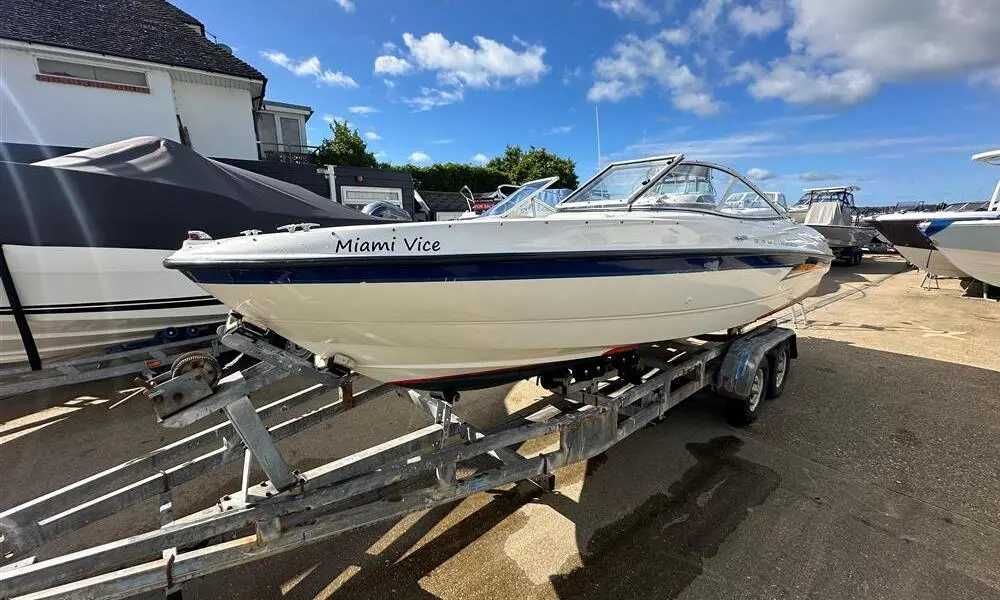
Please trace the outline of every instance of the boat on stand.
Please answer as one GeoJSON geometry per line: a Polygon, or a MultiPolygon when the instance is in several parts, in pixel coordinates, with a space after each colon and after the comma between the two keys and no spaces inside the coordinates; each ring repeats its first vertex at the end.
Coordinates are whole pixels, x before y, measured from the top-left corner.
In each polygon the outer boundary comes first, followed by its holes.
{"type": "Polygon", "coordinates": [[[687,159],[680,154],[611,163],[554,207],[539,199],[541,184],[506,212],[464,221],[386,224],[188,241],[163,264],[179,271],[231,309],[238,320],[278,334],[313,353],[317,362],[408,387],[456,391],[555,372],[586,360],[625,354],[652,342],[738,328],[794,304],[814,291],[834,256],[821,234],[791,221],[745,178],[725,166],[687,159]],[[726,201],[738,196],[737,208],[726,201]]]}
{"type": "MultiPolygon", "coordinates": [[[[928,214],[926,219],[919,224],[920,231],[945,258],[969,276],[989,286],[1000,287],[1000,180],[998,180],[986,211],[978,211],[969,214],[968,218],[956,218],[952,216],[938,216],[928,214]]],[[[1000,166],[1000,149],[975,155],[971,159],[989,165],[1000,166]]],[[[989,291],[984,289],[984,294],[989,291]]]]}

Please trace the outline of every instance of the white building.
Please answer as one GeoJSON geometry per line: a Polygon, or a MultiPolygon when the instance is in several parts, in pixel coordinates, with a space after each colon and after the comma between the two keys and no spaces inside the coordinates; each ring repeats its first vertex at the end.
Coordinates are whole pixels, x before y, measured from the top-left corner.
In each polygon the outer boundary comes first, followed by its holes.
{"type": "MultiPolygon", "coordinates": [[[[177,140],[212,158],[259,159],[255,114],[262,106],[266,79],[258,70],[234,56],[229,49],[206,38],[203,24],[163,0],[4,0],[0,22],[0,143],[45,146],[89,147],[141,135],[151,135],[177,140]]],[[[305,144],[305,122],[312,109],[273,103],[280,116],[268,106],[258,119],[271,115],[274,128],[266,142],[301,146],[305,144]]]]}

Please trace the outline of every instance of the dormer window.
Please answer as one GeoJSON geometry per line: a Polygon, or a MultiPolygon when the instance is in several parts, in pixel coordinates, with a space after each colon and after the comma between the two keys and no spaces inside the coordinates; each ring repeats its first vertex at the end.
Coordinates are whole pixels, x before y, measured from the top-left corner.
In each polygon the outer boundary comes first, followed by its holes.
{"type": "Polygon", "coordinates": [[[39,80],[84,85],[95,87],[108,87],[114,89],[123,89],[129,91],[139,91],[148,92],[148,82],[145,72],[98,66],[89,64],[42,58],[37,58],[39,80]]]}

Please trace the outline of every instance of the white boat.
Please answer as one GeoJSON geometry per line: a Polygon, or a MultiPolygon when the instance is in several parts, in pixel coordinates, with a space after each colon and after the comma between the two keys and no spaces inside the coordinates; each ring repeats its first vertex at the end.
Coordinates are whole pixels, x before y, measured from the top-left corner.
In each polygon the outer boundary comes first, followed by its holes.
{"type": "MultiPolygon", "coordinates": [[[[964,273],[973,278],[992,286],[1000,287],[1000,180],[998,180],[987,211],[968,213],[974,217],[960,219],[949,216],[926,215],[927,219],[919,224],[919,228],[922,233],[944,257],[964,273]]],[[[1000,166],[1000,149],[972,156],[974,161],[1000,166]]]]}
{"type": "Polygon", "coordinates": [[[974,220],[984,217],[986,213],[979,211],[948,210],[928,212],[903,212],[881,215],[872,219],[872,225],[907,261],[930,274],[941,277],[963,278],[968,276],[965,272],[954,264],[942,253],[936,250],[931,242],[919,229],[919,224],[927,220],[942,219],[951,221],[974,220]]]}
{"type": "Polygon", "coordinates": [[[301,188],[207,159],[178,143],[158,138],[136,138],[31,164],[0,163],[0,294],[0,365],[28,361],[37,369],[43,360],[66,358],[135,342],[167,341],[198,335],[224,320],[228,309],[180,274],[162,268],[162,261],[176,250],[189,230],[210,229],[232,235],[253,227],[272,229],[280,225],[304,221],[329,225],[386,222],[333,203],[301,188]]]}
{"type": "Polygon", "coordinates": [[[784,217],[753,185],[727,168],[674,155],[611,164],[553,208],[529,193],[506,213],[462,221],[377,225],[186,242],[164,265],[181,271],[252,324],[273,331],[315,353],[316,357],[379,380],[425,389],[461,389],[544,372],[577,361],[630,350],[639,345],[735,328],[779,311],[813,292],[829,265],[833,255],[821,235],[784,217]],[[741,197],[738,213],[727,212],[726,199],[752,190],[758,199],[754,210],[741,197]]]}
{"type": "Polygon", "coordinates": [[[805,189],[803,197],[789,210],[789,215],[794,220],[812,227],[824,236],[838,259],[846,259],[856,264],[861,260],[862,248],[869,246],[878,238],[874,228],[860,225],[860,213],[854,203],[854,192],[859,191],[860,187],[852,185],[805,189]]]}

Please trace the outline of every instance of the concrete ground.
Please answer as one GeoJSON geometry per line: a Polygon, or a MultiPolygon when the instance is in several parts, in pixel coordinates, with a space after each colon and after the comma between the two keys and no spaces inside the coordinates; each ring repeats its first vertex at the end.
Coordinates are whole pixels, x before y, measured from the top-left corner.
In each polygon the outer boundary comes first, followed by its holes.
{"type": "MultiPolygon", "coordinates": [[[[557,473],[557,491],[528,501],[498,490],[360,531],[189,583],[184,598],[510,598],[895,598],[1000,599],[1000,352],[1000,304],[964,299],[956,283],[943,281],[940,290],[919,290],[920,275],[892,257],[866,258],[859,267],[834,267],[810,305],[809,326],[799,329],[799,354],[784,396],[768,404],[758,422],[743,430],[725,424],[722,399],[703,393],[680,405],[664,423],[642,430],[599,457],[557,473]]],[[[0,510],[197,430],[161,430],[143,399],[121,402],[120,381],[0,400],[0,510]]],[[[281,443],[291,463],[307,469],[429,422],[401,399],[386,397],[352,410],[339,420],[281,443]]],[[[154,506],[146,502],[43,548],[42,556],[156,526],[154,506]]],[[[493,422],[546,392],[523,383],[462,397],[458,411],[478,425],[493,422]]],[[[178,490],[178,511],[198,509],[239,486],[236,467],[209,482],[194,482],[178,490]]],[[[274,398],[295,388],[293,383],[260,395],[274,398]]]]}

